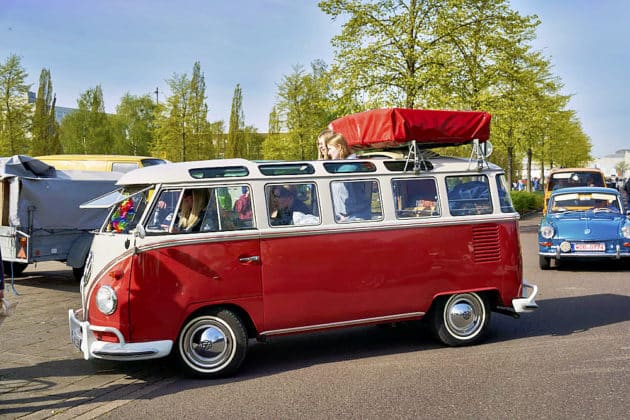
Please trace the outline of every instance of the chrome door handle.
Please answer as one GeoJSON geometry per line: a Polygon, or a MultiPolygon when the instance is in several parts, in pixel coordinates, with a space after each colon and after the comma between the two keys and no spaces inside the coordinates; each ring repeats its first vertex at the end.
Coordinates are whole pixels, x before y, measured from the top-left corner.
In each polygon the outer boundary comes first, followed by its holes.
{"type": "Polygon", "coordinates": [[[241,257],[239,258],[239,262],[243,263],[252,262],[259,262],[260,258],[259,256],[252,256],[250,257],[241,257]]]}

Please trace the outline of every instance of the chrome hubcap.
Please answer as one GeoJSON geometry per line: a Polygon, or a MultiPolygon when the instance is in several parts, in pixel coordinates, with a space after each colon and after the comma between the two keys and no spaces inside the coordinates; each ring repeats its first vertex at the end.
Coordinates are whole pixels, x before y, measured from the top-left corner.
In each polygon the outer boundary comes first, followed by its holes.
{"type": "Polygon", "coordinates": [[[213,317],[204,317],[197,320],[187,328],[181,342],[187,363],[197,370],[208,372],[216,371],[228,363],[233,358],[235,351],[235,338],[230,328],[222,319],[213,317]]]}
{"type": "Polygon", "coordinates": [[[486,315],[485,310],[481,301],[476,295],[467,294],[452,296],[445,306],[445,316],[446,326],[452,334],[460,338],[470,338],[477,334],[483,324],[486,315]]]}

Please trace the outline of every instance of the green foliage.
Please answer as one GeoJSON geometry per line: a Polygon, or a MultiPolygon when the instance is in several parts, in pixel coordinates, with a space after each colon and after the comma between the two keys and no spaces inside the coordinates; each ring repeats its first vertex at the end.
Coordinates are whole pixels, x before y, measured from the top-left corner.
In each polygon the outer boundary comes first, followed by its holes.
{"type": "Polygon", "coordinates": [[[208,111],[205,93],[205,80],[198,61],[193,65],[193,72],[191,80],[186,74],[181,75],[175,74],[167,81],[172,94],[167,100],[164,108],[159,107],[157,111],[155,139],[151,149],[153,155],[162,157],[174,161],[184,161],[214,158],[216,154],[215,145],[215,128],[207,120],[208,111]]]}
{"type": "Polygon", "coordinates": [[[510,182],[519,168],[522,158],[526,156],[543,164],[556,165],[582,164],[590,159],[590,141],[566,107],[569,98],[559,94],[563,84],[550,71],[551,65],[539,52],[533,51],[530,44],[540,23],[536,16],[522,16],[511,9],[508,0],[403,0],[395,2],[388,0],[321,0],[318,6],[333,19],[343,19],[342,31],[331,40],[335,51],[335,63],[331,73],[342,98],[353,98],[358,105],[357,111],[379,107],[397,106],[419,108],[469,109],[489,111],[493,116],[492,139],[495,151],[492,159],[506,168],[510,182]]]}
{"type": "Polygon", "coordinates": [[[62,149],[59,136],[59,125],[55,118],[55,99],[53,93],[51,76],[49,69],[41,69],[39,86],[36,99],[31,131],[32,135],[32,140],[30,154],[34,156],[62,153],[62,149]]]}
{"type": "Polygon", "coordinates": [[[153,136],[155,124],[155,111],[157,106],[148,94],[141,96],[134,96],[128,93],[121,100],[120,104],[116,107],[116,114],[111,117],[112,130],[114,134],[114,140],[111,152],[116,154],[145,156],[151,153],[150,149],[153,142],[153,136]]]}
{"type": "Polygon", "coordinates": [[[511,198],[515,209],[518,213],[523,214],[536,211],[541,211],[543,207],[544,196],[541,192],[514,191],[510,191],[511,198]]]}
{"type": "Polygon", "coordinates": [[[91,88],[81,94],[77,102],[78,110],[66,116],[62,121],[60,129],[60,136],[63,149],[65,153],[88,154],[88,153],[101,154],[110,154],[114,136],[110,119],[104,110],[104,105],[102,89],[99,84],[95,88],[91,88]]]}
{"type": "Polygon", "coordinates": [[[0,155],[5,156],[19,154],[27,154],[30,149],[30,142],[29,127],[31,123],[32,107],[28,102],[28,93],[30,85],[25,84],[27,74],[21,64],[21,60],[17,55],[11,54],[4,63],[0,63],[0,155]]]}
{"type": "Polygon", "coordinates": [[[309,74],[300,66],[295,66],[292,73],[283,77],[282,81],[278,86],[278,101],[274,107],[270,116],[269,134],[263,147],[263,155],[265,159],[286,159],[309,160],[317,158],[316,139],[317,135],[327,126],[330,121],[343,113],[343,105],[335,99],[326,65],[321,61],[314,61],[311,66],[311,70],[309,74]]]}
{"type": "Polygon", "coordinates": [[[239,84],[237,84],[234,90],[231,109],[225,156],[227,158],[237,158],[245,156],[245,148],[246,150],[244,127],[244,115],[242,107],[243,98],[242,97],[242,90],[239,84]]]}

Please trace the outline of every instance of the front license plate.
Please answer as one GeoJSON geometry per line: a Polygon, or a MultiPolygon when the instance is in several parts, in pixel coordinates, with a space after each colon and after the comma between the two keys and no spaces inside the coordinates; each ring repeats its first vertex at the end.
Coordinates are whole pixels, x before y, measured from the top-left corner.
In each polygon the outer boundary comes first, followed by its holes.
{"type": "Polygon", "coordinates": [[[76,348],[81,349],[82,336],[81,331],[80,329],[76,330],[76,329],[72,331],[72,333],[71,338],[72,342],[76,348]]]}
{"type": "Polygon", "coordinates": [[[575,246],[575,251],[599,251],[601,252],[605,251],[605,244],[603,243],[576,243],[575,246]]]}

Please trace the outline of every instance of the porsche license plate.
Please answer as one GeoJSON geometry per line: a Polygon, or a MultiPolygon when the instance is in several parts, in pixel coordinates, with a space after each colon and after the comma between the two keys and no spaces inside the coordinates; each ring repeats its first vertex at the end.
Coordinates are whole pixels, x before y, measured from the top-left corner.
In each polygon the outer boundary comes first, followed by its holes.
{"type": "Polygon", "coordinates": [[[605,244],[603,243],[576,243],[575,246],[575,251],[597,251],[601,252],[605,251],[605,244]]]}

